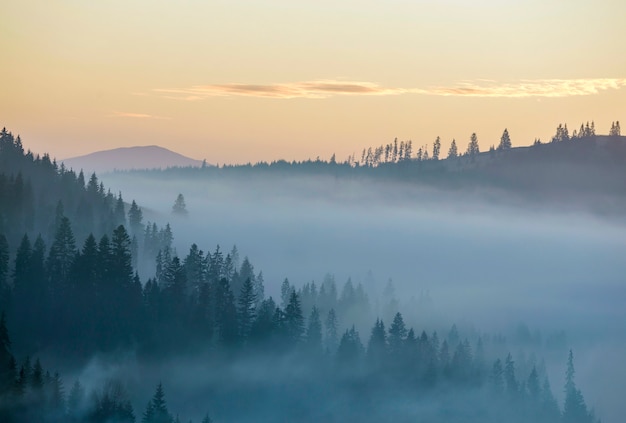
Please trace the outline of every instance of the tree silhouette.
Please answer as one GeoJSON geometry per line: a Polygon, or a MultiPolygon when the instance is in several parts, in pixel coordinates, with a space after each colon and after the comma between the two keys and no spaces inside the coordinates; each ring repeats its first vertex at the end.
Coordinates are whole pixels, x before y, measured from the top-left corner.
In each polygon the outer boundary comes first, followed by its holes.
{"type": "Polygon", "coordinates": [[[185,200],[183,194],[179,193],[172,208],[172,213],[182,216],[187,215],[188,213],[186,206],[185,200]]]}
{"type": "Polygon", "coordinates": [[[432,159],[436,161],[439,160],[440,153],[441,149],[441,145],[440,138],[438,135],[435,141],[434,140],[433,148],[432,159]]]}
{"type": "Polygon", "coordinates": [[[566,382],[564,387],[565,393],[565,398],[563,410],[563,423],[590,423],[594,420],[587,409],[582,393],[576,386],[574,379],[575,373],[572,350],[570,350],[568,357],[566,371],[566,382]]]}
{"type": "Polygon", "coordinates": [[[476,133],[472,133],[471,138],[470,136],[470,141],[467,148],[466,153],[468,156],[473,157],[481,152],[480,151],[480,150],[476,133]]]}
{"type": "Polygon", "coordinates": [[[455,139],[452,140],[452,141],[449,149],[447,158],[449,159],[458,157],[458,151],[455,139]]]}
{"type": "Polygon", "coordinates": [[[256,314],[256,297],[252,283],[249,277],[245,279],[245,280],[241,289],[238,300],[238,319],[240,330],[240,335],[243,341],[249,337],[256,314]]]}
{"type": "Polygon", "coordinates": [[[322,327],[318,309],[314,306],[309,317],[306,332],[306,341],[307,349],[313,353],[321,351],[322,333],[322,327]]]}
{"type": "Polygon", "coordinates": [[[166,405],[165,396],[162,383],[158,383],[155,393],[149,402],[143,415],[142,423],[173,423],[173,418],[169,412],[166,405]]]}
{"type": "Polygon", "coordinates": [[[511,140],[507,129],[505,128],[501,137],[500,142],[497,148],[499,151],[503,151],[508,150],[511,148],[511,140]]]}

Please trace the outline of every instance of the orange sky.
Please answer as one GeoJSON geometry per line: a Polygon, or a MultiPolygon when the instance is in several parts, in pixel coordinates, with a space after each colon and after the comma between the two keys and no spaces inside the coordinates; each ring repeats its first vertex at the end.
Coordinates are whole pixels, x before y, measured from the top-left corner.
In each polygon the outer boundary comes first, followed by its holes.
{"type": "Polygon", "coordinates": [[[444,153],[453,137],[464,148],[472,132],[477,132],[482,149],[497,143],[504,127],[508,127],[514,146],[531,144],[535,136],[547,140],[560,122],[568,122],[571,132],[583,121],[595,120],[598,133],[606,133],[613,120],[626,120],[626,2],[619,0],[533,0],[351,1],[208,1],[114,0],[105,2],[8,0],[0,3],[0,54],[0,125],[22,135],[26,147],[61,158],[122,146],[157,144],[213,164],[279,159],[329,158],[335,152],[339,160],[366,147],[410,138],[415,146],[430,144],[440,135],[444,153]]]}

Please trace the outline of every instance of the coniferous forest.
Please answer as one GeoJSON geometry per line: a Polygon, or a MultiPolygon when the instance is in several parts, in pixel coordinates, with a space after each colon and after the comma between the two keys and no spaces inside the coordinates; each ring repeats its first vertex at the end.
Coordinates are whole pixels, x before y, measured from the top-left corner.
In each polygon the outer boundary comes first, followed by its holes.
{"type": "MultiPolygon", "coordinates": [[[[596,422],[599,418],[585,400],[586,387],[576,383],[576,351],[565,346],[560,368],[551,373],[541,355],[547,341],[533,334],[518,342],[497,333],[484,332],[461,321],[435,329],[427,322],[415,322],[391,295],[384,300],[352,277],[339,282],[331,272],[317,282],[293,283],[286,277],[277,289],[268,289],[264,275],[234,243],[203,250],[198,244],[208,242],[202,234],[184,250],[175,247],[176,228],[136,202],[123,197],[124,192],[111,192],[98,177],[67,169],[50,158],[26,151],[21,139],[5,129],[0,135],[0,403],[0,422],[198,422],[261,421],[466,422],[596,422]]],[[[412,145],[401,143],[399,157],[392,144],[364,152],[362,169],[379,167],[389,173],[407,174],[412,145]]],[[[425,177],[430,180],[446,171],[441,163],[425,163],[422,150],[417,165],[426,167],[425,177]]],[[[181,194],[174,203],[172,219],[185,219],[189,211],[181,194]]],[[[349,162],[336,164],[333,159],[318,166],[361,170],[349,162]]],[[[511,143],[507,138],[494,154],[505,154],[511,143]]],[[[479,152],[477,143],[467,154],[466,161],[479,152]]]]}

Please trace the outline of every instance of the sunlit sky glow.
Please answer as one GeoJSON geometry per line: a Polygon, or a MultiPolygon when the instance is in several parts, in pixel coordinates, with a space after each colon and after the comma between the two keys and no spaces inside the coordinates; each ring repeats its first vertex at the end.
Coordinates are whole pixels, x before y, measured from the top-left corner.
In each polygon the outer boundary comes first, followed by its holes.
{"type": "Polygon", "coordinates": [[[62,0],[53,2],[22,0],[1,2],[0,51],[0,124],[23,136],[26,147],[63,158],[115,147],[157,144],[214,164],[279,159],[329,158],[334,152],[341,160],[363,148],[401,139],[425,146],[441,135],[444,152],[454,137],[463,148],[472,132],[477,132],[482,149],[497,143],[503,129],[508,127],[514,146],[530,145],[536,136],[548,140],[559,123],[567,121],[570,131],[593,119],[599,133],[606,133],[613,120],[626,120],[626,2],[618,0],[520,1],[367,1],[317,2],[270,1],[121,1],[93,2],[62,0]]]}

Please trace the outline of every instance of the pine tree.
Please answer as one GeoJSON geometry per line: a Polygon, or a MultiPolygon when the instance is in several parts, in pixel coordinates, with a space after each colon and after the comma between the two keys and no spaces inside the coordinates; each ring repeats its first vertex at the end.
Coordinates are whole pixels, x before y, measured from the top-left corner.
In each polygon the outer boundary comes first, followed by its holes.
{"type": "Polygon", "coordinates": [[[447,158],[450,159],[459,157],[458,156],[458,151],[455,139],[453,139],[449,149],[447,158]]]}
{"type": "Polygon", "coordinates": [[[506,391],[508,395],[512,398],[516,397],[519,389],[515,374],[515,364],[510,353],[509,352],[505,360],[504,373],[504,379],[506,386],[506,391]]]}
{"type": "Polygon", "coordinates": [[[281,286],[281,306],[283,309],[286,308],[289,302],[291,294],[294,290],[290,285],[289,281],[286,277],[281,286]]]}
{"type": "Polygon", "coordinates": [[[231,290],[229,282],[226,278],[222,278],[216,285],[215,293],[216,317],[216,324],[221,342],[226,346],[233,346],[237,344],[239,340],[239,326],[237,322],[238,317],[233,294],[231,290]]]}
{"type": "Polygon", "coordinates": [[[321,322],[318,309],[314,306],[309,317],[308,322],[306,333],[306,344],[308,350],[314,353],[321,351],[322,333],[322,329],[321,322]]]}
{"type": "Polygon", "coordinates": [[[505,128],[500,140],[500,142],[497,148],[499,151],[503,151],[508,150],[511,148],[511,140],[507,129],[505,128]]]}
{"type": "Polygon", "coordinates": [[[156,392],[148,404],[142,418],[142,423],[173,423],[173,418],[167,408],[162,383],[157,384],[156,392]]]}
{"type": "Polygon", "coordinates": [[[480,150],[476,133],[472,133],[469,144],[468,145],[466,153],[467,155],[473,157],[481,152],[480,151],[480,150]]]}
{"type": "Polygon", "coordinates": [[[130,230],[133,235],[138,236],[143,232],[143,224],[142,226],[143,214],[141,208],[139,208],[137,204],[134,199],[128,212],[128,219],[130,230]]]}
{"type": "Polygon", "coordinates": [[[179,193],[172,208],[172,213],[176,214],[177,215],[184,216],[188,214],[185,201],[183,194],[179,193]]]}
{"type": "Polygon", "coordinates": [[[377,318],[374,327],[372,328],[370,338],[368,342],[367,353],[368,361],[375,366],[383,362],[384,359],[387,352],[387,340],[385,327],[383,321],[377,318]]]}
{"type": "Polygon", "coordinates": [[[404,341],[407,335],[407,330],[402,316],[400,312],[397,312],[390,327],[388,331],[388,335],[389,349],[391,354],[398,354],[402,352],[404,341]]]}
{"type": "Polygon", "coordinates": [[[260,304],[265,298],[265,292],[264,279],[262,271],[256,276],[256,277],[253,283],[254,288],[254,292],[256,303],[257,308],[260,304]]]}
{"type": "Polygon", "coordinates": [[[441,147],[440,137],[438,135],[433,145],[433,148],[432,159],[436,161],[439,160],[440,153],[441,147]]]}
{"type": "Polygon", "coordinates": [[[362,356],[364,349],[358,332],[354,325],[349,329],[347,329],[340,340],[337,352],[337,360],[342,363],[355,365],[358,359],[362,356]]]}
{"type": "Polygon", "coordinates": [[[121,192],[120,192],[116,201],[114,212],[114,221],[115,225],[125,225],[126,223],[126,218],[125,207],[124,202],[122,198],[121,192]]]}
{"type": "Polygon", "coordinates": [[[61,219],[55,235],[54,240],[50,248],[47,262],[48,272],[53,285],[58,289],[64,289],[68,281],[70,271],[76,252],[75,239],[71,227],[70,220],[64,216],[61,219]]]}
{"type": "Polygon", "coordinates": [[[566,371],[565,396],[562,418],[564,423],[592,423],[593,420],[591,415],[588,411],[582,393],[576,386],[574,379],[575,371],[574,366],[572,349],[569,352],[566,371]]]}
{"type": "Polygon", "coordinates": [[[621,134],[620,124],[618,120],[617,122],[612,122],[611,128],[609,132],[609,136],[620,136],[621,134]]]}
{"type": "Polygon", "coordinates": [[[271,297],[261,302],[257,310],[257,315],[255,320],[253,323],[250,336],[250,339],[258,342],[267,340],[273,335],[276,329],[274,317],[275,317],[275,311],[277,308],[275,303],[272,297],[271,297]]]}
{"type": "Polygon", "coordinates": [[[328,313],[327,317],[325,321],[325,344],[328,351],[334,352],[338,345],[338,323],[335,311],[332,307],[328,313]]]}
{"type": "Polygon", "coordinates": [[[249,337],[253,323],[256,317],[256,297],[253,285],[249,277],[244,280],[244,282],[239,295],[238,304],[238,319],[240,330],[240,337],[244,342],[249,337]]]}
{"type": "Polygon", "coordinates": [[[540,396],[540,413],[543,418],[543,421],[548,422],[554,422],[558,421],[561,415],[557,402],[553,395],[548,378],[546,377],[543,384],[540,396]]]}
{"type": "Polygon", "coordinates": [[[526,387],[528,391],[529,397],[535,402],[539,401],[539,397],[541,390],[541,386],[540,388],[538,373],[535,365],[533,367],[526,383],[526,387]]]}
{"type": "Polygon", "coordinates": [[[287,338],[293,346],[301,341],[304,331],[304,321],[299,298],[295,290],[292,290],[289,300],[289,302],[285,308],[285,314],[284,319],[287,338]]]}

